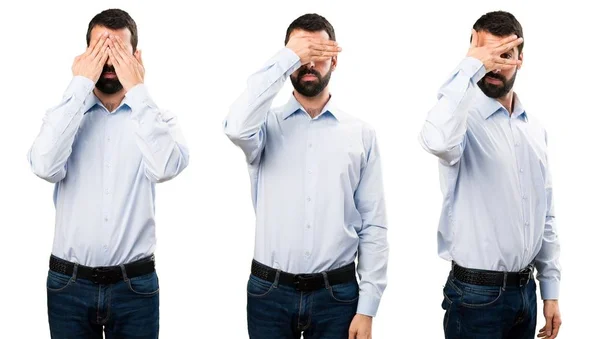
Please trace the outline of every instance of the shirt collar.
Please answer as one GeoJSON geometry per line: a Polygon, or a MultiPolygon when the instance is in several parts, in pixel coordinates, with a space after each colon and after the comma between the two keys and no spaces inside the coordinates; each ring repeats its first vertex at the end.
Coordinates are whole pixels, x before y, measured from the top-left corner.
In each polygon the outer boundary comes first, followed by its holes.
{"type": "MultiPolygon", "coordinates": [[[[496,100],[485,95],[481,90],[482,89],[476,88],[477,93],[476,97],[477,107],[482,117],[487,120],[491,116],[501,110],[505,110],[505,108],[496,100]]],[[[528,122],[527,115],[521,102],[519,99],[517,94],[513,92],[513,99],[514,103],[512,115],[518,118],[522,119],[526,122],[528,122]]]]}
{"type": "MultiPolygon", "coordinates": [[[[285,120],[292,115],[297,112],[301,111],[308,115],[306,111],[297,100],[292,93],[289,100],[283,107],[282,112],[283,116],[283,120],[285,120]]],[[[336,107],[335,101],[331,95],[328,101],[319,115],[315,119],[319,118],[323,115],[328,113],[336,119],[336,120],[341,121],[344,119],[344,113],[336,107]]]]}
{"type": "MultiPolygon", "coordinates": [[[[85,100],[83,110],[84,114],[86,114],[90,112],[96,105],[100,106],[106,109],[99,99],[94,93],[93,91],[92,91],[85,100]]],[[[125,97],[122,101],[120,105],[112,112],[109,112],[109,114],[113,114],[120,110],[125,105],[131,109],[131,103],[129,102],[127,97],[125,97]]]]}

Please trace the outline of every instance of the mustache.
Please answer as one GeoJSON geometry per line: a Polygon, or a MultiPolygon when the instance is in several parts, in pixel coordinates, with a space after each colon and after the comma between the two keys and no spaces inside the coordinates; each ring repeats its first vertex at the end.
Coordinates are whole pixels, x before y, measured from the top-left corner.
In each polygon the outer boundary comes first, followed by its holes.
{"type": "Polygon", "coordinates": [[[104,65],[102,72],[103,73],[116,73],[114,66],[104,65]]]}
{"type": "Polygon", "coordinates": [[[298,77],[299,79],[305,75],[312,75],[316,76],[320,81],[321,79],[321,75],[316,71],[307,67],[303,67],[299,70],[298,77]]]}
{"type": "Polygon", "coordinates": [[[500,80],[504,83],[508,82],[507,81],[506,77],[500,74],[492,72],[488,72],[486,75],[486,77],[494,78],[495,79],[500,80]]]}

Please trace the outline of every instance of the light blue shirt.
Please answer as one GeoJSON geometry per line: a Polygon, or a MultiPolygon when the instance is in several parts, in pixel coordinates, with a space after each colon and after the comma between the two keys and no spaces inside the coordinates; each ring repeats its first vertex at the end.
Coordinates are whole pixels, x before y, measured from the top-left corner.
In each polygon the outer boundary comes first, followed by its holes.
{"type": "Polygon", "coordinates": [[[421,144],[429,152],[439,157],[439,165],[443,203],[438,233],[439,255],[444,259],[456,261],[459,265],[470,268],[503,271],[519,271],[534,261],[543,299],[558,299],[559,293],[560,272],[559,259],[560,247],[556,229],[552,193],[552,184],[547,155],[547,137],[545,129],[526,112],[515,93],[512,116],[497,100],[488,97],[477,87],[477,82],[485,76],[487,70],[479,60],[469,57],[464,59],[440,90],[437,104],[429,113],[420,135],[421,144]]]}
{"type": "Polygon", "coordinates": [[[256,214],[255,260],[272,267],[291,273],[314,273],[335,269],[353,262],[358,254],[357,270],[360,278],[360,292],[357,313],[374,316],[385,288],[388,254],[386,213],[382,185],[380,157],[374,130],[367,125],[336,107],[331,98],[318,117],[312,118],[292,95],[288,103],[282,107],[270,109],[273,100],[291,74],[301,66],[298,56],[285,47],[261,69],[249,78],[247,89],[233,105],[224,123],[225,132],[232,142],[241,148],[246,156],[252,185],[252,198],[256,214]]]}
{"type": "Polygon", "coordinates": [[[155,183],[169,180],[181,172],[188,164],[188,150],[174,115],[158,108],[150,98],[145,85],[137,85],[129,91],[120,106],[112,112],[108,111],[93,93],[94,83],[85,77],[74,76],[59,105],[47,111],[42,128],[28,154],[30,165],[36,175],[55,184],[54,201],[56,210],[55,231],[52,255],[88,266],[106,266],[127,263],[153,254],[156,242],[154,213],[155,183]]]}

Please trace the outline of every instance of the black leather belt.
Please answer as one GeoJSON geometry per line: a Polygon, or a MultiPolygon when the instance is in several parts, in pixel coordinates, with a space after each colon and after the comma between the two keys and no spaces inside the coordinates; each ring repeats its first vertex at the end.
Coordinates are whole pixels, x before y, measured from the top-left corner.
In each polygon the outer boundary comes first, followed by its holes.
{"type": "Polygon", "coordinates": [[[527,285],[533,277],[533,265],[529,265],[519,272],[509,272],[493,271],[473,269],[462,267],[454,262],[452,264],[452,275],[458,280],[464,283],[483,286],[516,286],[521,287],[527,285]]]}
{"type": "MultiPolygon", "coordinates": [[[[299,291],[313,291],[325,287],[325,279],[323,273],[304,274],[295,274],[279,271],[279,275],[278,284],[294,287],[299,291]]],[[[334,270],[326,271],[327,279],[330,286],[349,282],[356,281],[355,265],[353,261],[352,263],[334,270]]],[[[271,282],[275,281],[278,270],[265,265],[253,260],[251,270],[251,274],[258,278],[271,282]]]]}
{"type": "MultiPolygon", "coordinates": [[[[89,280],[97,284],[113,284],[123,280],[123,274],[120,266],[94,267],[90,267],[77,264],[77,269],[76,278],[89,280]]],[[[132,278],[151,273],[155,271],[155,266],[154,255],[123,265],[128,278],[132,278]]],[[[52,255],[51,254],[49,267],[51,271],[71,276],[73,275],[75,264],[52,255]]]]}

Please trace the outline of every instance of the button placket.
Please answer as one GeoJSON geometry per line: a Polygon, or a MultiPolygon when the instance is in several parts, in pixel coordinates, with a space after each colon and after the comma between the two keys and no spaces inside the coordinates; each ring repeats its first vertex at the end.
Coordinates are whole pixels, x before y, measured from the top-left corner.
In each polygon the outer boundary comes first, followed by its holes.
{"type": "Polygon", "coordinates": [[[306,153],[305,160],[305,173],[304,177],[306,197],[305,212],[305,224],[303,238],[304,257],[306,261],[311,258],[315,240],[314,229],[315,211],[316,207],[315,200],[317,180],[315,175],[317,160],[317,151],[315,138],[318,120],[311,119],[308,124],[306,153]]]}
{"type": "Polygon", "coordinates": [[[525,166],[527,162],[527,157],[526,153],[527,149],[522,142],[519,133],[520,130],[519,125],[523,122],[516,116],[512,121],[511,131],[513,136],[514,144],[519,146],[514,148],[515,152],[516,167],[518,170],[518,179],[520,188],[523,222],[524,230],[523,228],[524,253],[526,258],[530,246],[529,242],[530,236],[529,237],[530,229],[531,205],[529,199],[529,192],[527,188],[528,187],[526,177],[525,166]]]}
{"type": "MultiPolygon", "coordinates": [[[[115,146],[111,139],[113,139],[110,134],[113,132],[114,128],[110,125],[110,121],[114,120],[113,114],[106,113],[103,120],[104,124],[104,142],[102,164],[103,162],[102,181],[103,198],[102,201],[103,225],[105,230],[109,229],[114,220],[111,220],[110,215],[111,206],[113,198],[113,193],[111,190],[111,184],[113,180],[112,170],[111,166],[113,150],[115,146]]],[[[108,238],[105,238],[112,232],[102,232],[102,234],[107,234],[101,238],[101,252],[103,256],[108,256],[108,238]]]]}

